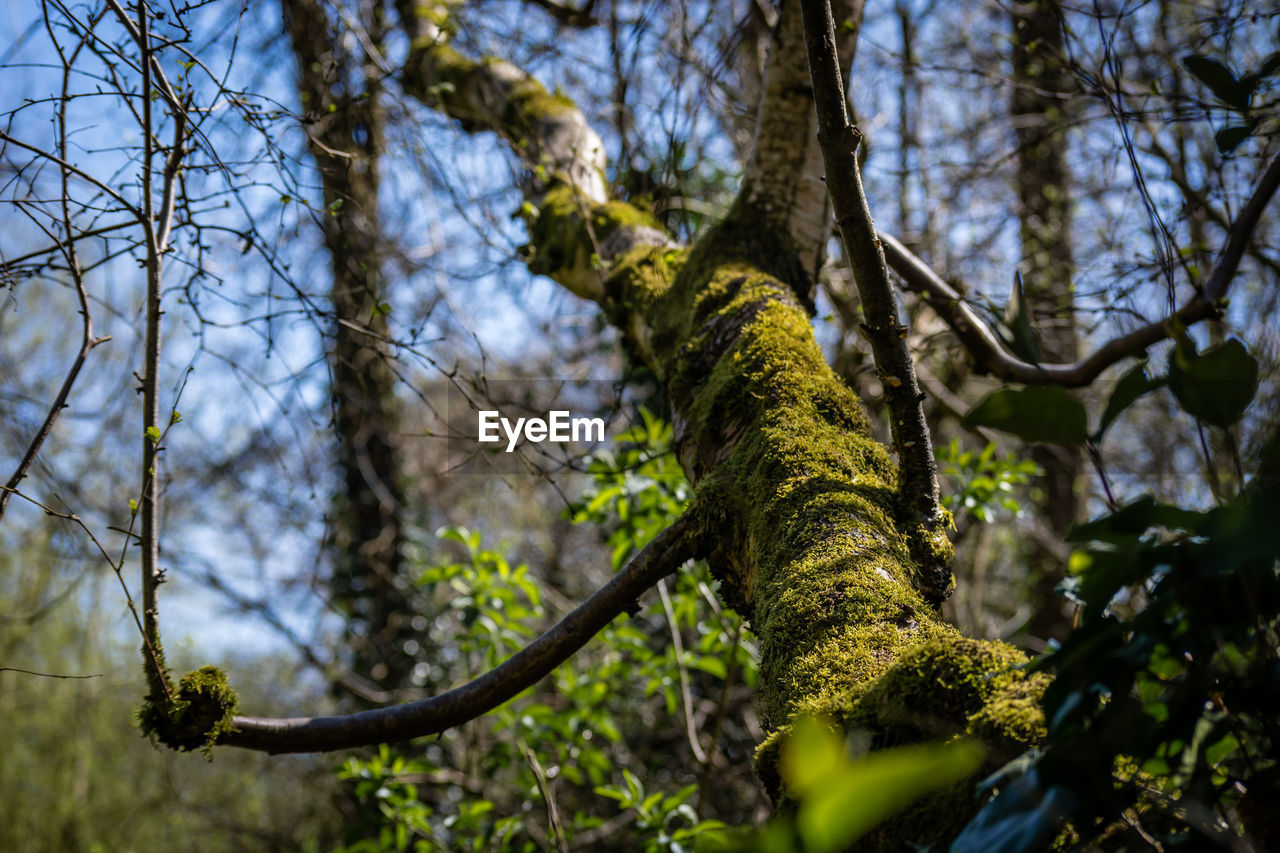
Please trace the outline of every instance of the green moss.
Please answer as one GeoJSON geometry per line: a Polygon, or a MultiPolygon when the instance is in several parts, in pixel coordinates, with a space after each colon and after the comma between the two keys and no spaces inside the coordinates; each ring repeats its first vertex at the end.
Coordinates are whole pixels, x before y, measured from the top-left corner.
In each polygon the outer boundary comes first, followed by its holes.
{"type": "MultiPolygon", "coordinates": [[[[674,283],[650,299],[648,286],[639,275],[618,283],[619,300],[643,308],[653,328],[654,353],[668,377],[683,464],[697,484],[709,560],[731,602],[751,616],[761,649],[761,718],[771,732],[758,752],[758,772],[773,793],[782,797],[776,763],[779,746],[796,714],[828,715],[848,729],[866,729],[876,747],[968,735],[982,739],[994,761],[1043,737],[1043,716],[1038,703],[1045,681],[1020,669],[1026,657],[1008,645],[965,640],[918,593],[918,563],[950,557],[950,542],[899,527],[897,469],[885,448],[873,438],[859,400],[830,370],[813,336],[809,317],[796,288],[798,266],[787,259],[785,245],[744,249],[732,223],[726,232],[715,232],[689,254],[674,283]],[[728,246],[716,243],[716,235],[729,234],[728,246]]],[[[922,842],[948,837],[972,811],[971,789],[964,784],[936,793],[917,805],[937,826],[922,842]]],[[[909,817],[886,824],[868,849],[898,849],[914,832],[909,817]]]]}
{"type": "Polygon", "coordinates": [[[237,709],[237,696],[229,685],[225,673],[213,666],[207,665],[183,675],[171,697],[153,694],[147,697],[138,712],[138,718],[144,733],[171,748],[183,751],[203,749],[207,757],[220,735],[232,731],[232,719],[237,709]]]}
{"type": "MultiPolygon", "coordinates": [[[[531,252],[529,267],[533,273],[559,278],[563,272],[599,266],[604,277],[603,265],[598,258],[599,249],[620,229],[639,226],[661,231],[661,227],[647,211],[620,201],[613,201],[592,205],[582,198],[570,183],[561,176],[550,175],[541,202],[532,216],[525,215],[529,226],[531,252]]],[[[646,262],[646,275],[635,280],[638,285],[642,280],[649,291],[658,285],[654,278],[656,258],[637,255],[629,259],[633,266],[642,260],[646,262]]],[[[668,275],[670,270],[663,270],[661,275],[668,275]]]]}
{"type": "MultiPolygon", "coordinates": [[[[900,646],[893,663],[881,667],[877,677],[844,691],[818,690],[796,706],[799,714],[819,713],[838,721],[845,730],[867,732],[871,749],[928,741],[944,741],[959,737],[971,737],[983,743],[988,754],[982,767],[971,777],[921,798],[861,840],[853,849],[871,851],[909,849],[909,845],[940,844],[952,838],[972,818],[980,804],[973,796],[973,782],[1042,739],[1046,732],[1040,699],[1049,678],[1042,674],[1028,675],[1023,669],[1027,656],[1004,643],[969,640],[944,627],[931,639],[913,645],[908,641],[900,646]]],[[[757,772],[776,802],[787,809],[789,802],[778,767],[781,747],[791,729],[789,722],[772,732],[757,751],[757,772]]],[[[895,644],[884,637],[853,637],[854,644],[889,649],[895,644]]]]}

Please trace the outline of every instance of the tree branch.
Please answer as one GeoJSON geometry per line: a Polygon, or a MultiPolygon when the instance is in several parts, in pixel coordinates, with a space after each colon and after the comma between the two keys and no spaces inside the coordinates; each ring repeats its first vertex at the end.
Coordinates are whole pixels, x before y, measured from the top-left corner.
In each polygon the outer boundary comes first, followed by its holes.
{"type": "Polygon", "coordinates": [[[650,215],[624,202],[610,200],[605,179],[605,146],[578,108],[566,98],[548,92],[540,82],[515,65],[499,59],[472,60],[453,48],[437,19],[459,3],[416,4],[402,0],[397,5],[413,46],[401,81],[407,93],[461,122],[465,131],[492,131],[503,137],[532,173],[523,188],[527,204],[524,209],[534,253],[529,262],[531,271],[551,277],[580,297],[598,301],[604,299],[605,270],[610,262],[641,246],[672,247],[673,242],[650,215]]]}
{"type": "MultiPolygon", "coordinates": [[[[813,89],[806,60],[805,36],[796,0],[786,0],[778,10],[760,96],[751,156],[744,170],[740,199],[753,213],[790,238],[807,274],[816,282],[833,224],[827,189],[823,182],[823,154],[818,143],[813,105],[813,89]]],[[[840,16],[844,22],[835,45],[837,61],[852,54],[861,28],[864,4],[861,0],[837,0],[840,16]]]]}
{"type": "Polygon", "coordinates": [[[802,0],[803,22],[818,121],[818,137],[826,167],[827,185],[867,320],[862,328],[872,348],[884,389],[898,461],[899,508],[918,568],[916,583],[922,594],[936,605],[949,594],[951,582],[950,561],[953,552],[944,534],[950,517],[942,507],[932,444],[922,404],[923,398],[906,341],[908,328],[899,322],[899,312],[884,256],[862,186],[857,154],[862,133],[849,122],[829,0],[802,0]]]}
{"type": "Polygon", "coordinates": [[[267,718],[236,716],[233,721],[236,730],[219,738],[218,743],[273,753],[331,751],[404,740],[443,732],[492,710],[539,681],[578,650],[614,618],[632,607],[640,594],[695,556],[695,542],[687,513],[662,532],[589,599],[538,638],[497,667],[462,686],[428,699],[341,716],[308,718],[267,718]]]}
{"type": "MultiPolygon", "coordinates": [[[[55,244],[65,257],[77,298],[82,322],[80,347],[42,424],[28,446],[18,465],[0,493],[0,519],[4,516],[10,498],[28,472],[43,444],[50,434],[59,415],[68,404],[69,395],[90,351],[111,337],[95,337],[93,327],[93,321],[82,269],[76,248],[71,215],[69,186],[71,174],[69,165],[60,165],[61,217],[64,240],[55,244]]],[[[65,56],[61,46],[50,34],[63,68],[62,84],[57,113],[58,156],[65,164],[68,148],[66,108],[69,99],[69,83],[72,65],[86,42],[82,39],[70,56],[65,56]]]]}
{"type": "Polygon", "coordinates": [[[1000,378],[1029,384],[1054,384],[1080,388],[1093,382],[1103,371],[1126,358],[1136,356],[1173,334],[1176,329],[1221,315],[1231,283],[1246,252],[1262,214],[1280,186],[1280,155],[1269,164],[1242,210],[1228,230],[1227,240],[1207,282],[1174,314],[1114,338],[1088,356],[1070,364],[1032,364],[1010,353],[959,292],[891,235],[879,233],[885,256],[908,290],[920,294],[929,306],[949,325],[979,367],[1000,378]]]}

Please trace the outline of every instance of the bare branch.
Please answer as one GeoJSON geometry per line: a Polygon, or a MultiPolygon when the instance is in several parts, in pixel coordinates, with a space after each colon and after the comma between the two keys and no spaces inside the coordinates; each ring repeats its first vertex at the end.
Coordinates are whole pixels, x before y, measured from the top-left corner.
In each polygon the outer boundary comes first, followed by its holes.
{"type": "Polygon", "coordinates": [[[872,348],[884,388],[898,460],[899,480],[899,506],[918,567],[916,585],[924,596],[937,605],[949,594],[951,549],[945,533],[949,518],[941,503],[932,443],[922,404],[925,397],[919,387],[907,341],[908,328],[899,322],[899,311],[888,270],[863,189],[857,155],[862,133],[849,121],[829,0],[802,0],[803,22],[818,121],[818,138],[826,167],[827,187],[859,291],[866,320],[862,328],[872,348]]]}
{"type": "Polygon", "coordinates": [[[1030,384],[1054,384],[1080,388],[1093,382],[1104,370],[1127,358],[1137,356],[1182,328],[1220,315],[1230,286],[1264,211],[1280,186],[1280,156],[1275,157],[1261,177],[1249,199],[1228,231],[1228,237],[1208,282],[1174,314],[1108,341],[1088,356],[1071,364],[1032,364],[1012,355],[961,294],[891,235],[879,233],[887,259],[908,290],[920,294],[954,332],[978,365],[998,378],[1030,384]]]}
{"type": "MultiPolygon", "coordinates": [[[[26,474],[43,444],[50,434],[60,413],[66,406],[72,388],[90,351],[110,337],[96,338],[93,332],[93,322],[82,270],[75,244],[70,207],[70,167],[60,163],[61,214],[64,239],[58,246],[66,260],[78,301],[82,324],[82,334],[80,347],[42,424],[31,441],[18,465],[0,493],[0,519],[4,516],[10,498],[26,474]]],[[[66,114],[70,74],[74,62],[85,43],[82,39],[68,58],[60,45],[50,32],[50,37],[59,55],[62,66],[62,86],[57,113],[58,150],[59,158],[65,162],[68,146],[66,114]]]]}
{"type": "Polygon", "coordinates": [[[83,170],[69,163],[63,158],[14,137],[0,129],[0,141],[28,151],[55,164],[89,183],[106,194],[114,201],[134,216],[139,222],[143,221],[143,213],[139,208],[129,202],[111,187],[83,170]]]}
{"type": "Polygon", "coordinates": [[[497,667],[462,686],[428,699],[341,716],[306,718],[265,718],[241,716],[234,717],[235,730],[221,738],[218,743],[274,753],[332,751],[380,743],[403,741],[445,731],[477,717],[501,705],[537,682],[577,651],[615,617],[633,607],[639,595],[695,556],[695,543],[686,514],[661,533],[589,599],[538,638],[497,667]]]}

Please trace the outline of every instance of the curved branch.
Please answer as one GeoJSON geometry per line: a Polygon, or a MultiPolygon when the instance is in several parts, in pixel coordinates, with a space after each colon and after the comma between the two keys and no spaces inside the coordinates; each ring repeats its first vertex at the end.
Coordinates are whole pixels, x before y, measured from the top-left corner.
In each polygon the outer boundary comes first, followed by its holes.
{"type": "Polygon", "coordinates": [[[1054,384],[1080,388],[1093,382],[1104,370],[1128,357],[1136,356],[1171,335],[1175,329],[1221,315],[1229,286],[1249,245],[1262,214],[1280,186],[1280,156],[1275,157],[1269,165],[1234,223],[1228,228],[1228,239],[1206,284],[1174,314],[1108,341],[1087,357],[1070,364],[1032,364],[1010,353],[958,291],[890,234],[879,233],[887,262],[903,280],[907,290],[920,294],[935,312],[947,323],[979,366],[999,378],[1030,384],[1054,384]]]}
{"type": "Polygon", "coordinates": [[[523,189],[527,203],[521,211],[529,226],[531,250],[530,271],[549,276],[580,297],[599,302],[604,298],[605,267],[641,246],[668,248],[675,245],[650,214],[624,202],[610,199],[605,177],[606,159],[604,143],[575,104],[561,95],[551,93],[531,75],[509,62],[491,57],[477,60],[464,56],[449,43],[448,33],[435,23],[459,2],[417,3],[400,0],[397,5],[413,46],[400,81],[408,94],[456,119],[469,132],[490,131],[499,134],[532,172],[523,189]]]}
{"type": "Polygon", "coordinates": [[[497,667],[462,686],[428,699],[341,716],[306,718],[268,718],[237,716],[232,720],[236,730],[219,738],[218,743],[273,753],[331,751],[381,743],[403,741],[445,731],[484,714],[511,699],[550,673],[621,613],[632,607],[640,594],[696,555],[687,513],[663,531],[597,592],[545,633],[497,667]]]}

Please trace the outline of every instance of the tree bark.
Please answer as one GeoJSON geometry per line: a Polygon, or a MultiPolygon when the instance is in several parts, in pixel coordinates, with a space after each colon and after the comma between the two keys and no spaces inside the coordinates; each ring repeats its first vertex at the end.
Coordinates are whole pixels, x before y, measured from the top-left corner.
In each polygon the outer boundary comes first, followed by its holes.
{"type": "MultiPolygon", "coordinates": [[[[1066,134],[1066,109],[1071,83],[1056,0],[1029,0],[1012,5],[1012,113],[1017,139],[1015,184],[1017,192],[1024,292],[1044,361],[1069,364],[1079,358],[1079,338],[1074,312],[1070,174],[1066,134]]],[[[1055,533],[1064,534],[1079,518],[1078,486],[1084,471],[1084,457],[1078,449],[1058,446],[1036,446],[1030,456],[1045,472],[1038,480],[1045,497],[1040,510],[1055,533]]],[[[1033,558],[1038,577],[1032,591],[1034,612],[1027,631],[1040,639],[1063,639],[1070,627],[1066,600],[1054,591],[1066,567],[1042,549],[1033,558]]]]}
{"type": "MultiPolygon", "coordinates": [[[[642,212],[608,197],[588,176],[601,174],[597,148],[580,142],[593,137],[578,109],[505,62],[467,59],[447,44],[445,35],[405,5],[415,47],[404,78],[406,90],[463,122],[466,129],[496,131],[547,174],[529,188],[534,268],[598,303],[663,382],[670,400],[681,463],[698,490],[693,532],[718,578],[726,601],[750,617],[761,644],[761,713],[772,734],[760,749],[759,772],[774,796],[785,796],[776,767],[777,746],[797,714],[826,714],[848,727],[870,729],[877,746],[965,733],[987,742],[997,762],[1041,738],[1044,724],[1037,699],[1044,680],[1016,668],[1026,658],[1009,645],[966,640],[940,618],[916,586],[916,567],[895,517],[899,502],[897,472],[886,449],[872,438],[861,404],[827,366],[801,299],[809,270],[790,236],[761,225],[776,220],[744,190],[727,218],[688,249],[674,246],[642,212]]],[[[882,830],[926,844],[950,837],[972,811],[969,790],[958,788],[935,797],[931,820],[882,830]]],[[[798,4],[784,4],[783,14],[799,15],[798,4]]]]}
{"type": "MultiPolygon", "coordinates": [[[[344,49],[320,0],[282,0],[285,21],[298,66],[298,84],[310,152],[316,163],[322,185],[323,209],[318,214],[331,264],[332,343],[329,356],[340,487],[334,498],[331,525],[332,578],[328,581],[333,599],[346,614],[354,669],[387,690],[405,686],[416,659],[403,651],[404,640],[420,638],[410,627],[411,609],[401,550],[404,537],[404,506],[395,382],[386,345],[388,326],[382,267],[384,246],[378,208],[384,124],[381,75],[364,53],[344,49]]],[[[362,25],[370,39],[380,43],[384,26],[380,1],[361,5],[362,25]]]]}

